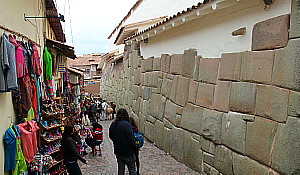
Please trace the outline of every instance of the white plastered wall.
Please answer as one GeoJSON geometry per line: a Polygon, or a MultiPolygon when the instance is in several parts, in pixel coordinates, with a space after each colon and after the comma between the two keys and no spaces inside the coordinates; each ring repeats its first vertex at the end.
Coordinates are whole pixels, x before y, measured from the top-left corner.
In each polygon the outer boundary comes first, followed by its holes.
{"type": "MultiPolygon", "coordinates": [[[[1,1],[0,12],[0,25],[4,26],[15,31],[23,34],[27,36],[32,40],[38,43],[41,47],[38,46],[39,53],[41,54],[44,43],[43,36],[43,20],[39,19],[30,19],[30,21],[24,21],[24,13],[28,16],[44,16],[44,5],[42,0],[37,0],[15,1],[8,0],[6,1],[1,1]]],[[[14,122],[15,120],[15,115],[13,107],[11,93],[9,92],[4,93],[0,92],[0,136],[2,141],[3,137],[6,130],[9,127],[11,119],[7,117],[12,116],[14,122]]],[[[0,147],[0,174],[4,174],[4,146],[1,140],[0,147]]],[[[0,27],[0,29],[1,35],[5,32],[0,27]]],[[[9,32],[5,31],[6,34],[10,34],[9,32]]],[[[19,36],[17,39],[21,39],[19,36]]],[[[23,40],[26,41],[26,39],[23,40]]]]}
{"type": "MultiPolygon", "coordinates": [[[[202,0],[176,0],[176,3],[174,3],[174,0],[143,0],[139,5],[130,15],[123,23],[122,26],[126,26],[125,25],[134,23],[147,20],[164,16],[170,16],[176,14],[180,11],[185,10],[188,8],[198,4],[198,3],[204,1],[202,0]]],[[[117,49],[121,52],[125,51],[124,50],[124,45],[115,45],[114,42],[120,30],[120,28],[119,27],[114,33],[109,40],[109,48],[108,46],[109,51],[117,49]]],[[[146,28],[147,27],[143,26],[138,30],[140,31],[146,28]]],[[[129,8],[128,11],[130,10],[129,8]]]]}
{"type": "Polygon", "coordinates": [[[185,49],[194,48],[198,50],[198,55],[202,55],[204,57],[220,57],[222,53],[231,52],[239,52],[251,50],[252,36],[252,30],[255,23],[284,14],[289,14],[291,11],[291,0],[278,0],[273,3],[268,11],[264,11],[264,3],[260,0],[253,0],[246,3],[248,7],[243,7],[242,3],[233,8],[223,9],[219,11],[184,24],[164,32],[158,35],[148,39],[148,43],[141,43],[141,53],[144,58],[147,58],[152,56],[159,57],[163,54],[181,54],[185,49]],[[237,36],[235,37],[231,36],[231,32],[242,27],[246,27],[246,34],[242,36],[237,36]]]}

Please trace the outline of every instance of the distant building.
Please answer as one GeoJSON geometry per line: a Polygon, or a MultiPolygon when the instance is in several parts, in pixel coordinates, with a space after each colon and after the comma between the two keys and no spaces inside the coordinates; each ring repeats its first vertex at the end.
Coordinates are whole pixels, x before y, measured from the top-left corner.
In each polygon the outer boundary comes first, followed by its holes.
{"type": "Polygon", "coordinates": [[[72,59],[68,59],[67,62],[68,67],[76,68],[78,69],[82,69],[84,77],[84,82],[85,86],[90,85],[88,84],[93,84],[100,81],[102,70],[97,68],[100,62],[102,55],[103,54],[85,54],[82,56],[80,56],[73,60],[72,59]]]}

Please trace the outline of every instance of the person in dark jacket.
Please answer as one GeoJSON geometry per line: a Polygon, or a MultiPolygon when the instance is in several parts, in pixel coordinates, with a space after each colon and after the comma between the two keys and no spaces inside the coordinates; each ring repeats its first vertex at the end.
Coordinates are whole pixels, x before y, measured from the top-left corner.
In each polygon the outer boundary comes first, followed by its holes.
{"type": "Polygon", "coordinates": [[[64,161],[64,165],[65,165],[69,174],[70,175],[82,175],[81,169],[80,168],[77,162],[78,160],[78,159],[84,163],[87,164],[87,161],[83,158],[80,155],[77,149],[75,141],[72,138],[72,134],[73,134],[75,130],[73,125],[69,125],[65,126],[64,132],[62,136],[61,146],[61,150],[63,157],[64,161]]]}
{"type": "Polygon", "coordinates": [[[135,157],[135,153],[137,149],[135,142],[135,141],[132,128],[128,121],[129,121],[129,116],[127,111],[123,108],[122,108],[118,110],[116,118],[114,122],[110,125],[109,132],[109,138],[113,141],[114,149],[114,154],[116,155],[118,166],[118,175],[124,175],[125,173],[125,164],[127,167],[130,175],[136,175],[135,157]]]}

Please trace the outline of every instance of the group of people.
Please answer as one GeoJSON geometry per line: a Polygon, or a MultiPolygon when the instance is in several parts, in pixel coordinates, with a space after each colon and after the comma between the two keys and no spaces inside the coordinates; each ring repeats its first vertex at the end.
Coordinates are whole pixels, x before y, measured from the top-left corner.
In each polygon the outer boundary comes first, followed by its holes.
{"type": "MultiPolygon", "coordinates": [[[[125,175],[125,166],[127,166],[130,175],[139,175],[139,153],[140,143],[137,143],[137,139],[135,138],[135,134],[139,132],[137,126],[132,118],[130,118],[128,113],[126,109],[122,108],[117,111],[116,118],[111,124],[109,130],[109,138],[112,140],[114,148],[114,153],[116,157],[118,165],[118,175],[125,175]]],[[[83,158],[77,146],[78,143],[80,143],[80,137],[76,128],[72,125],[67,125],[65,127],[61,143],[61,151],[64,159],[64,163],[70,175],[80,175],[82,174],[79,166],[77,162],[79,160],[86,164],[88,163],[86,159],[83,158]]],[[[94,154],[94,149],[96,145],[100,145],[103,140],[103,127],[98,123],[95,120],[92,125],[91,138],[87,143],[92,149],[92,153],[94,154]]]]}
{"type": "Polygon", "coordinates": [[[105,100],[99,99],[95,99],[97,100],[90,100],[92,101],[86,100],[80,104],[81,111],[81,115],[83,119],[83,123],[86,125],[89,125],[89,123],[96,122],[97,122],[100,120],[104,120],[113,119],[115,118],[116,110],[116,106],[113,101],[109,103],[105,100]]]}

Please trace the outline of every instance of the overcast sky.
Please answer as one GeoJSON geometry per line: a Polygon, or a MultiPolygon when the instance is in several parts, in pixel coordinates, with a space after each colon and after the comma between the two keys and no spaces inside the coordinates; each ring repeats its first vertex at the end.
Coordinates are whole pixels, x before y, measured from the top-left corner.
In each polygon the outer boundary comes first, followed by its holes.
{"type": "Polygon", "coordinates": [[[125,16],[137,0],[54,0],[57,4],[58,13],[62,13],[65,17],[65,21],[62,25],[64,29],[67,41],[66,44],[75,47],[75,53],[78,57],[84,54],[99,53],[105,53],[109,51],[107,46],[108,42],[107,38],[113,30],[125,16]],[[72,34],[73,36],[73,42],[72,39],[72,34]]]}

